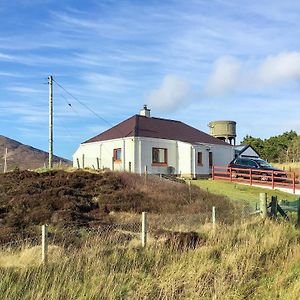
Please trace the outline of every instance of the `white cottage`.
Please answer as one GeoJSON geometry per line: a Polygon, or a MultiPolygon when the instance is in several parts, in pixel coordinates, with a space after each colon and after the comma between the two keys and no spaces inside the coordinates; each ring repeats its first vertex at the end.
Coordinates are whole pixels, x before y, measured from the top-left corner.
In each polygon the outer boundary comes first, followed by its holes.
{"type": "Polygon", "coordinates": [[[150,110],[145,105],[139,115],[135,115],[104,132],[82,143],[73,156],[73,166],[82,168],[89,167],[97,169],[108,168],[114,170],[134,172],[142,174],[147,169],[148,174],[174,174],[192,178],[209,176],[213,165],[227,165],[234,157],[234,148],[230,145],[182,122],[174,120],[151,117],[150,110]]]}

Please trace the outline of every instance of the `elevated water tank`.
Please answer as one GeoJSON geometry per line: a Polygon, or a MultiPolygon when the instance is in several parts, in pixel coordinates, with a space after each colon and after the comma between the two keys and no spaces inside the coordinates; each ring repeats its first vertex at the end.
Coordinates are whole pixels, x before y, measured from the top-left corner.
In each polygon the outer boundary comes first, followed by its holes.
{"type": "Polygon", "coordinates": [[[234,121],[226,120],[222,120],[220,121],[213,121],[208,124],[208,126],[210,129],[210,135],[211,135],[219,139],[234,145],[236,144],[236,122],[234,121]]]}

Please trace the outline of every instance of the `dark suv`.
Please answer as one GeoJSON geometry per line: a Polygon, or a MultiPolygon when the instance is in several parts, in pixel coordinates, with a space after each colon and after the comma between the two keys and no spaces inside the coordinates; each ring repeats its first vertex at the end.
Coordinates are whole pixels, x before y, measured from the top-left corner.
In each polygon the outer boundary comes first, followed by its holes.
{"type": "Polygon", "coordinates": [[[284,180],[288,177],[285,172],[279,169],[272,166],[267,162],[261,159],[257,158],[249,158],[243,157],[245,158],[236,158],[227,166],[233,168],[231,171],[232,178],[241,177],[249,177],[250,169],[252,170],[252,174],[258,179],[266,181],[272,180],[272,172],[274,175],[274,181],[280,181],[284,180]],[[257,172],[254,170],[258,170],[257,172]]]}

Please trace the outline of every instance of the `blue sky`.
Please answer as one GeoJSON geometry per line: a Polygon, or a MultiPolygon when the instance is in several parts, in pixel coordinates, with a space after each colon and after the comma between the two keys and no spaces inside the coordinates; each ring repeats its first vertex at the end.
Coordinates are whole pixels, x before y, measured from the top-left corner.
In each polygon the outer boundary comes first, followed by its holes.
{"type": "Polygon", "coordinates": [[[204,131],[208,131],[207,122],[214,120],[231,119],[237,121],[238,141],[248,134],[264,138],[292,129],[300,132],[300,28],[299,23],[300,1],[233,1],[167,0],[163,1],[113,0],[60,1],[44,0],[0,0],[0,134],[10,137],[44,150],[48,148],[48,96],[47,75],[53,75],[54,79],[108,122],[103,121],[92,114],[56,85],[54,85],[54,117],[55,154],[70,158],[79,143],[95,135],[138,112],[143,103],[147,103],[152,110],[152,116],[181,120],[204,131]]]}

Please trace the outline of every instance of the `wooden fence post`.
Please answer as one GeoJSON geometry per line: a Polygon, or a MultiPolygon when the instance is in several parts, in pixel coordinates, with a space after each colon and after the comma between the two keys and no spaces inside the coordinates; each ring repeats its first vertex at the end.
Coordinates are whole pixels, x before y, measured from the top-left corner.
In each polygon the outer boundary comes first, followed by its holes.
{"type": "Polygon", "coordinates": [[[295,172],[293,172],[293,183],[292,184],[293,188],[293,192],[295,195],[296,183],[296,179],[295,172]]]}
{"type": "Polygon", "coordinates": [[[297,217],[297,226],[300,226],[300,197],[298,200],[298,204],[297,217]]]}
{"type": "Polygon", "coordinates": [[[192,199],[191,188],[191,182],[190,178],[188,182],[189,192],[189,203],[192,203],[192,199]]]}
{"type": "Polygon", "coordinates": [[[80,167],[79,158],[76,158],[77,164],[77,168],[80,169],[80,167]]]}
{"type": "Polygon", "coordinates": [[[148,172],[148,168],[146,164],[144,167],[144,170],[145,182],[147,181],[148,172]]]}
{"type": "Polygon", "coordinates": [[[141,235],[142,243],[142,247],[146,247],[147,241],[147,212],[142,212],[142,230],[141,235]]]}
{"type": "Polygon", "coordinates": [[[97,158],[97,168],[99,171],[100,168],[100,164],[98,156],[97,158]]]}
{"type": "Polygon", "coordinates": [[[129,173],[131,173],[132,165],[131,167],[131,162],[129,162],[129,173]]]}
{"type": "Polygon", "coordinates": [[[271,217],[276,218],[277,216],[277,204],[278,206],[277,196],[272,196],[271,199],[271,217]]]}
{"type": "Polygon", "coordinates": [[[48,225],[42,225],[42,263],[45,264],[48,262],[48,225]]]}
{"type": "Polygon", "coordinates": [[[82,154],[82,167],[84,170],[85,166],[85,156],[86,155],[82,154]]]}
{"type": "Polygon", "coordinates": [[[262,218],[265,219],[267,218],[267,193],[260,193],[260,209],[262,218]]]}
{"type": "Polygon", "coordinates": [[[213,230],[215,230],[216,224],[216,210],[214,205],[212,208],[212,220],[213,230]]]}

